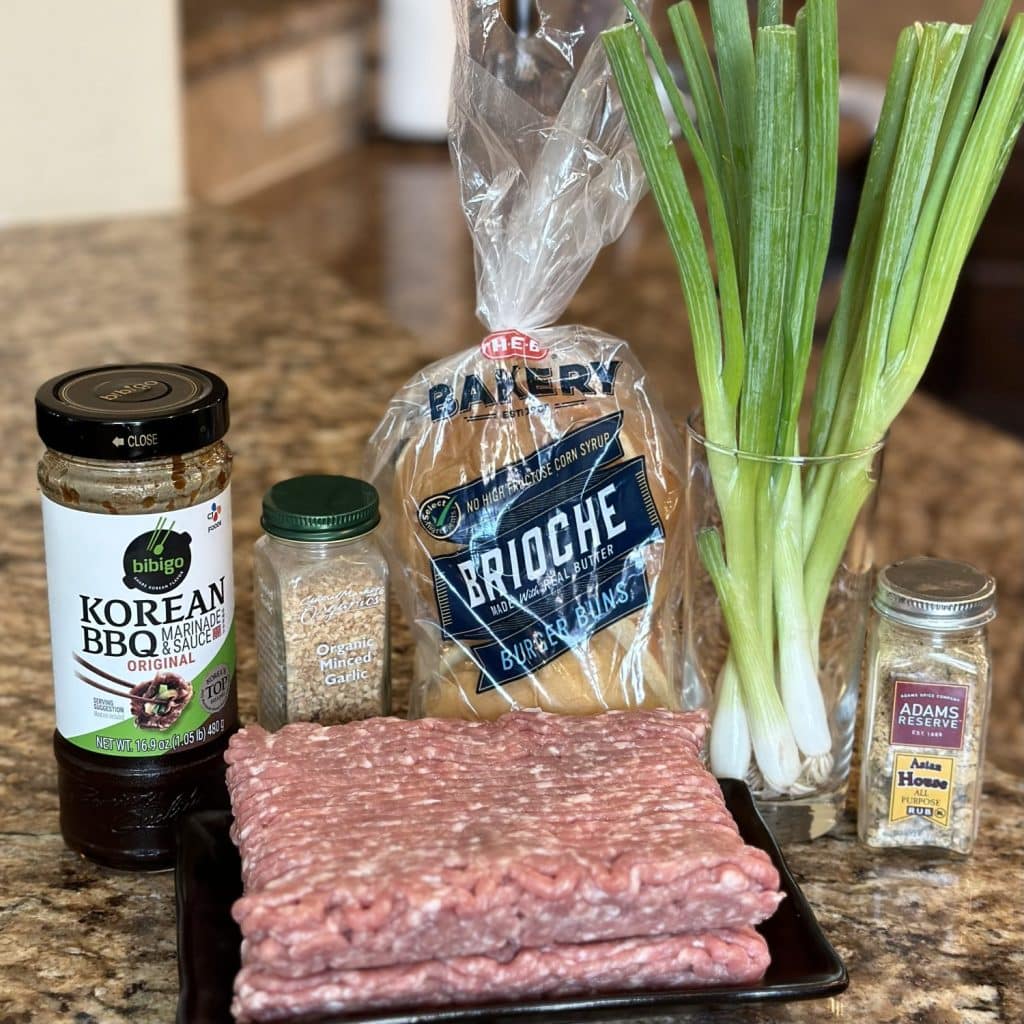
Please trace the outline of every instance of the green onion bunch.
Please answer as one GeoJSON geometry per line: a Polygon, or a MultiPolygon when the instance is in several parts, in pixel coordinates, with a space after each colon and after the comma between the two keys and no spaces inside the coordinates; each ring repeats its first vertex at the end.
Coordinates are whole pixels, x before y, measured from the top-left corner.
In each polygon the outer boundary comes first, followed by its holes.
{"type": "Polygon", "coordinates": [[[841,290],[814,385],[806,436],[800,427],[820,289],[829,245],[837,179],[839,65],[835,0],[808,0],[791,25],[783,24],[782,0],[761,0],[753,31],[745,0],[710,0],[715,62],[711,58],[690,0],[669,8],[669,21],[691,91],[693,119],[651,29],[632,0],[623,0],[633,19],[602,37],[678,269],[691,327],[711,476],[722,524],[699,532],[697,548],[716,589],[730,637],[730,651],[719,679],[711,746],[715,774],[743,778],[754,765],[769,790],[796,795],[830,776],[833,746],[818,673],[820,629],[828,593],[859,512],[872,491],[871,458],[820,461],[804,474],[790,456],[826,457],[873,450],[918,384],[934,347],[965,258],[1006,167],[1024,117],[1024,16],[1016,17],[986,86],[985,80],[1011,0],[986,0],[975,25],[915,24],[901,34],[873,146],[841,290]],[[707,240],[654,83],[657,77],[666,92],[699,176],[710,230],[707,240]]]}

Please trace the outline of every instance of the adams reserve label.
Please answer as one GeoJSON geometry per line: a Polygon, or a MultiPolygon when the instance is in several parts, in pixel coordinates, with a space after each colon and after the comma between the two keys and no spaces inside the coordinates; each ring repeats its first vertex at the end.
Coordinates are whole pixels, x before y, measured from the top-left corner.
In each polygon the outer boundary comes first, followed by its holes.
{"type": "Polygon", "coordinates": [[[220,737],[232,724],[226,717],[234,714],[235,650],[230,489],[226,489],[210,501],[164,514],[106,515],[83,512],[42,497],[47,566],[57,730],[69,743],[95,753],[123,757],[153,757],[197,747],[220,737]]]}
{"type": "Polygon", "coordinates": [[[896,679],[894,683],[890,741],[891,745],[927,747],[955,750],[962,749],[969,693],[967,685],[903,680],[896,679]]]}

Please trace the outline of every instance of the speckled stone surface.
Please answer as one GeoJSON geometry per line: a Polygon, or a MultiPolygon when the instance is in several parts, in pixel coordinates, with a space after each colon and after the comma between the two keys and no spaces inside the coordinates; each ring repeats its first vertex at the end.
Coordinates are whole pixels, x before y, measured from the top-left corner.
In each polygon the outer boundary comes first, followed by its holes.
{"type": "MultiPolygon", "coordinates": [[[[173,1019],[177,989],[172,876],[128,875],[96,867],[65,850],[59,836],[51,740],[53,719],[41,536],[34,476],[38,449],[31,398],[40,381],[61,370],[99,361],[161,359],[194,362],[223,374],[232,387],[240,679],[242,717],[252,718],[254,695],[248,550],[257,534],[258,502],[264,487],[283,475],[312,470],[358,472],[362,447],[392,390],[426,358],[474,340],[455,336],[415,344],[370,303],[355,298],[339,281],[271,242],[261,230],[218,215],[0,233],[0,422],[3,427],[0,622],[6,658],[0,671],[0,1023],[71,1021],[77,1024],[163,1024],[173,1019]]],[[[974,858],[959,863],[907,854],[879,856],[856,846],[850,817],[833,837],[787,850],[791,865],[851,974],[851,988],[840,999],[690,1015],[680,1020],[916,1022],[920,1024],[1019,1024],[1024,1018],[1024,925],[1022,921],[1024,802],[1020,676],[1024,571],[1024,445],[917,398],[902,417],[889,448],[878,532],[879,558],[926,551],[970,559],[999,575],[1002,613],[993,628],[997,684],[981,840],[974,858]]],[[[604,261],[576,304],[574,315],[631,337],[678,418],[692,405],[696,394],[682,351],[676,284],[645,236],[634,233],[604,261]],[[652,266],[643,283],[632,274],[637,260],[652,266]]],[[[406,634],[398,630],[395,672],[400,685],[409,678],[406,634]]],[[[368,237],[365,259],[381,258],[368,237]]]]}

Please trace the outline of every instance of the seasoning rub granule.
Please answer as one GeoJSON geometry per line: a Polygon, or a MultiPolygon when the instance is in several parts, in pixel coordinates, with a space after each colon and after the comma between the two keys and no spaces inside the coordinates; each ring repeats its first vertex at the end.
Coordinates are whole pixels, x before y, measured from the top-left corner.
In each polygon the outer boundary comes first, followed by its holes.
{"type": "Polygon", "coordinates": [[[862,842],[875,847],[936,847],[962,854],[970,853],[977,835],[991,677],[991,662],[986,626],[995,614],[995,580],[966,564],[930,558],[915,558],[888,566],[879,576],[868,648],[868,679],[859,800],[859,835],[862,842]]]}

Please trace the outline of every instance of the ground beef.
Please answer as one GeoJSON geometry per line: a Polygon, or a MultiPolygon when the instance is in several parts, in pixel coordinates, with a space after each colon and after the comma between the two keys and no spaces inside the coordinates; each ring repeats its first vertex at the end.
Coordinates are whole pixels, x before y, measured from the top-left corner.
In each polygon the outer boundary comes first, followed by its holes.
{"type": "Polygon", "coordinates": [[[522,949],[506,964],[481,956],[426,961],[419,964],[328,972],[305,979],[283,978],[254,966],[244,967],[237,980],[234,1012],[239,1022],[282,1020],[304,1012],[342,1013],[356,1006],[366,1009],[441,1005],[572,995],[596,990],[664,989],[753,982],[762,976],[770,960],[764,939],[750,927],[728,931],[698,933],[654,939],[631,939],[581,945],[564,945],[540,949],[522,949]]]}
{"type": "MultiPolygon", "coordinates": [[[[341,726],[292,725],[272,735],[255,726],[233,736],[227,757],[235,822],[233,834],[242,854],[245,894],[233,907],[245,940],[239,990],[242,1010],[248,1005],[246,991],[267,993],[254,978],[286,992],[289,980],[305,991],[336,984],[342,992],[359,969],[405,966],[420,979],[427,970],[438,1001],[457,998],[457,986],[429,962],[533,963],[519,952],[561,945],[592,950],[610,940],[745,928],[770,916],[780,900],[777,873],[764,852],[744,846],[715,781],[699,762],[707,724],[704,715],[651,710],[577,718],[533,712],[512,713],[495,722],[378,719],[341,726]]],[[[589,974],[590,987],[607,987],[595,967],[589,974]]],[[[382,974],[384,990],[410,991],[382,974]]],[[[501,988],[469,996],[502,996],[501,988]]]]}

